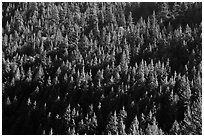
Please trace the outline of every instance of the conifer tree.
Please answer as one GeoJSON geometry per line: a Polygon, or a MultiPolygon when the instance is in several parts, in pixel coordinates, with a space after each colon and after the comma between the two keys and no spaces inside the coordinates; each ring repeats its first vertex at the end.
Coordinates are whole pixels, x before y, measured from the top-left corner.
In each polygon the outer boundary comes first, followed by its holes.
{"type": "Polygon", "coordinates": [[[111,114],[110,117],[109,121],[106,127],[106,129],[107,133],[113,135],[117,135],[118,133],[118,120],[116,115],[116,111],[114,111],[114,114],[111,114]]]}
{"type": "Polygon", "coordinates": [[[171,129],[170,130],[170,134],[176,135],[180,135],[180,129],[181,131],[179,123],[175,120],[173,124],[171,129]]]}
{"type": "Polygon", "coordinates": [[[44,77],[44,73],[43,68],[42,66],[39,66],[39,68],[34,78],[34,81],[37,82],[42,82],[44,77]]]}
{"type": "Polygon", "coordinates": [[[156,118],[154,116],[153,118],[153,123],[151,126],[148,122],[148,125],[146,129],[146,134],[149,135],[158,135],[159,133],[159,129],[156,122],[156,118]]]}
{"type": "Polygon", "coordinates": [[[132,122],[130,126],[130,130],[129,128],[130,132],[129,134],[132,135],[139,135],[140,134],[139,131],[139,122],[137,118],[137,117],[136,115],[132,122]]]}
{"type": "Polygon", "coordinates": [[[125,129],[125,125],[123,119],[120,118],[118,122],[118,134],[121,135],[126,135],[125,129]]]}
{"type": "Polygon", "coordinates": [[[20,69],[18,67],[15,73],[15,81],[20,81],[21,79],[20,69]]]}

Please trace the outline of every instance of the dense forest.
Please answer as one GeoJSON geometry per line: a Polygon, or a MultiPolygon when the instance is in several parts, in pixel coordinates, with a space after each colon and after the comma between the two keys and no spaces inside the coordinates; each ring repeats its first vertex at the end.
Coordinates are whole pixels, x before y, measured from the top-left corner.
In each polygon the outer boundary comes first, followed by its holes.
{"type": "Polygon", "coordinates": [[[202,3],[173,2],[169,3],[165,2],[158,3],[120,2],[111,3],[97,2],[89,3],[85,2],[43,3],[33,2],[7,3],[3,2],[2,7],[2,134],[9,135],[25,134],[30,135],[40,134],[57,135],[79,135],[83,134],[94,135],[165,135],[202,134],[202,24],[202,3]]]}

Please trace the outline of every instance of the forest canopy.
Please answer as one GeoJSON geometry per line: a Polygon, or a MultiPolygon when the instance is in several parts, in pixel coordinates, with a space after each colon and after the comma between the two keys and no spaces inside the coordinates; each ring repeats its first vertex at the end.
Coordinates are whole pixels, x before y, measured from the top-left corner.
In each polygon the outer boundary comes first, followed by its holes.
{"type": "Polygon", "coordinates": [[[3,2],[2,7],[2,135],[17,135],[21,134],[34,135],[76,135],[80,134],[97,135],[103,134],[108,135],[202,135],[202,14],[202,2],[196,2],[139,2],[60,2],[15,2],[3,2]]]}

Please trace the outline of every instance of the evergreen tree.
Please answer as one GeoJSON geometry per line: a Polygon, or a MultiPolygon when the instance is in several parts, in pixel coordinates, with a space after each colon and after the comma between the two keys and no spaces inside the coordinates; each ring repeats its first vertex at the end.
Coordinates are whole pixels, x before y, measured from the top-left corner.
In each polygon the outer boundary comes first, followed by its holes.
{"type": "Polygon", "coordinates": [[[137,117],[136,115],[132,122],[130,126],[130,130],[129,128],[130,132],[129,134],[134,135],[139,135],[140,134],[139,131],[139,122],[137,118],[137,117]]]}
{"type": "Polygon", "coordinates": [[[20,81],[21,79],[20,69],[18,67],[15,73],[15,81],[20,81]]]}
{"type": "Polygon", "coordinates": [[[174,121],[174,122],[171,129],[170,130],[170,134],[176,135],[180,135],[180,131],[181,133],[180,129],[181,131],[179,123],[176,121],[174,121]]]}
{"type": "Polygon", "coordinates": [[[107,133],[113,135],[117,135],[118,133],[118,120],[116,115],[116,111],[114,111],[114,114],[111,114],[110,117],[109,121],[106,127],[106,129],[107,133]]]}
{"type": "Polygon", "coordinates": [[[149,123],[146,129],[146,134],[151,135],[158,135],[162,132],[160,132],[158,127],[156,121],[155,117],[153,117],[153,123],[151,126],[149,123]]]}

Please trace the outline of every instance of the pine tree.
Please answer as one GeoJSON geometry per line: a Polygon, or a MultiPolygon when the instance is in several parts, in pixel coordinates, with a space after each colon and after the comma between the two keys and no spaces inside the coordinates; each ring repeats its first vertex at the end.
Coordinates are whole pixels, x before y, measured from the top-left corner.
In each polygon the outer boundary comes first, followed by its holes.
{"type": "Polygon", "coordinates": [[[127,116],[127,113],[124,106],[123,105],[122,110],[120,110],[118,119],[122,119],[124,122],[127,116]]]}
{"type": "Polygon", "coordinates": [[[174,135],[180,135],[180,131],[181,133],[180,129],[181,131],[179,123],[175,120],[173,124],[171,129],[170,130],[169,134],[174,135]]]}
{"type": "Polygon", "coordinates": [[[116,115],[116,111],[114,111],[114,114],[111,114],[110,117],[109,121],[106,127],[106,129],[107,133],[113,135],[117,135],[118,133],[118,120],[116,115]]]}
{"type": "Polygon", "coordinates": [[[34,81],[37,82],[43,82],[44,74],[43,67],[41,66],[39,66],[39,68],[35,76],[34,81]]]}
{"type": "Polygon", "coordinates": [[[90,128],[90,134],[97,134],[98,126],[97,118],[95,114],[96,113],[94,113],[90,120],[89,124],[90,128]]]}
{"type": "Polygon", "coordinates": [[[159,130],[158,126],[156,122],[156,118],[154,116],[153,119],[153,123],[151,126],[148,122],[148,125],[146,129],[146,134],[149,135],[158,135],[159,134],[159,130]]]}
{"type": "Polygon", "coordinates": [[[9,97],[7,97],[5,102],[5,106],[10,106],[11,105],[11,101],[10,101],[9,97]]]}
{"type": "Polygon", "coordinates": [[[65,112],[63,116],[63,120],[64,122],[63,126],[64,130],[63,132],[66,134],[69,134],[68,129],[70,127],[69,123],[70,125],[71,119],[71,109],[69,104],[68,107],[67,107],[65,112]]]}
{"type": "Polygon", "coordinates": [[[81,120],[78,124],[77,133],[80,134],[85,134],[86,133],[86,129],[85,124],[82,118],[81,120]]]}
{"type": "Polygon", "coordinates": [[[126,135],[125,129],[125,125],[123,119],[121,117],[118,122],[118,134],[121,135],[126,135]]]}
{"type": "Polygon", "coordinates": [[[139,131],[139,122],[137,118],[137,117],[136,115],[132,122],[130,126],[129,133],[131,135],[139,135],[140,134],[139,131]]]}
{"type": "Polygon", "coordinates": [[[49,132],[49,135],[53,135],[54,133],[53,132],[53,128],[51,128],[49,132]]]}
{"type": "Polygon", "coordinates": [[[130,12],[128,18],[127,23],[130,27],[131,26],[133,25],[133,21],[132,12],[130,12]]]}
{"type": "Polygon", "coordinates": [[[21,80],[21,76],[20,69],[18,67],[15,73],[15,81],[20,81],[21,80]]]}
{"type": "Polygon", "coordinates": [[[189,101],[190,101],[191,93],[189,82],[190,81],[186,81],[185,77],[182,77],[179,81],[178,80],[176,84],[178,84],[178,88],[177,91],[178,89],[178,94],[181,100],[184,104],[185,106],[188,105],[189,101]]]}

